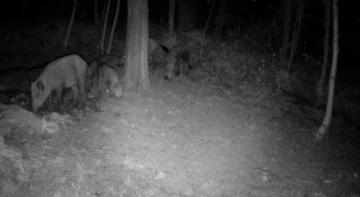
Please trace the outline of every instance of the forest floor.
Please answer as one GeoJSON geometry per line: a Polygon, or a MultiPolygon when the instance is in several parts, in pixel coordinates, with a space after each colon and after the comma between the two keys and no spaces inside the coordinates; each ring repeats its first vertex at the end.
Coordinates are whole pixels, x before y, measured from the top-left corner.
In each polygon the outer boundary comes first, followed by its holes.
{"type": "Polygon", "coordinates": [[[150,73],[152,90],[148,92],[125,92],[121,98],[102,97],[97,103],[99,111],[87,110],[75,111],[72,115],[66,114],[59,115],[65,120],[57,133],[20,136],[23,143],[14,143],[16,136],[4,138],[5,144],[13,150],[21,150],[22,156],[20,167],[16,165],[26,176],[22,178],[4,170],[8,160],[2,160],[1,174],[9,177],[1,178],[0,191],[4,196],[53,197],[79,196],[84,197],[149,196],[170,196],[223,197],[227,196],[300,197],[360,196],[360,189],[358,157],[358,152],[348,155],[351,145],[332,139],[314,141],[313,131],[317,128],[319,122],[295,105],[286,102],[282,97],[268,93],[251,91],[251,87],[243,87],[236,93],[219,86],[213,85],[205,80],[197,80],[193,78],[178,78],[171,82],[165,81],[161,69],[150,73]]]}

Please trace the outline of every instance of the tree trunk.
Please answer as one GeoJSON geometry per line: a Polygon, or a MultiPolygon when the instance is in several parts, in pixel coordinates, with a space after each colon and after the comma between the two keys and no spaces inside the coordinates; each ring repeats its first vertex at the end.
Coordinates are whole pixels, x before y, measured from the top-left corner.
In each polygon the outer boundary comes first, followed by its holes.
{"type": "Polygon", "coordinates": [[[125,69],[125,88],[128,90],[138,89],[145,90],[150,90],[150,84],[148,72],[148,7],[148,0],[128,0],[128,11],[127,34],[126,46],[125,69]]]}
{"type": "Polygon", "coordinates": [[[60,7],[59,20],[61,20],[62,16],[63,9],[64,3],[65,0],[62,0],[61,6],[60,7]]]}
{"type": "Polygon", "coordinates": [[[100,44],[100,48],[101,52],[99,53],[104,54],[104,44],[105,36],[106,32],[107,22],[108,17],[110,8],[111,0],[108,0],[108,2],[106,10],[105,17],[103,25],[103,30],[101,39],[100,44]]]}
{"type": "Polygon", "coordinates": [[[221,0],[219,12],[217,17],[216,22],[215,34],[218,40],[220,38],[223,24],[224,22],[224,16],[225,4],[225,0],[221,0]]]}
{"type": "Polygon", "coordinates": [[[196,18],[194,18],[196,9],[194,1],[180,0],[178,0],[178,7],[177,5],[178,12],[178,16],[179,24],[178,29],[180,29],[183,25],[185,28],[189,28],[194,27],[194,24],[196,24],[196,18]]]}
{"type": "Polygon", "coordinates": [[[280,58],[281,62],[285,62],[286,57],[288,52],[289,46],[290,29],[291,15],[291,0],[284,0],[284,13],[284,28],[282,44],[281,56],[280,58]]]}
{"type": "Polygon", "coordinates": [[[117,4],[116,11],[114,18],[112,27],[110,37],[108,44],[107,52],[105,53],[110,54],[112,45],[113,37],[116,26],[119,13],[120,8],[120,4],[121,0],[117,0],[117,4]]]}
{"type": "Polygon", "coordinates": [[[318,105],[321,103],[324,96],[324,85],[325,77],[327,72],[328,62],[329,47],[330,27],[330,12],[331,6],[330,0],[325,0],[324,3],[325,11],[324,36],[323,45],[324,49],[323,60],[321,75],[317,85],[316,90],[317,99],[316,104],[318,105]]]}
{"type": "Polygon", "coordinates": [[[102,11],[101,24],[104,20],[105,16],[105,12],[106,6],[109,0],[104,0],[103,9],[102,11]]]}
{"type": "Polygon", "coordinates": [[[169,28],[170,38],[173,38],[174,36],[174,24],[175,8],[175,0],[170,0],[169,9],[169,28]]]}
{"type": "MultiPolygon", "coordinates": [[[[50,17],[53,18],[54,16],[55,6],[57,1],[56,0],[52,0],[51,10],[50,17]]],[[[26,0],[25,3],[26,5],[26,0]]],[[[24,11],[23,13],[25,13],[24,11]]]]}
{"type": "Polygon", "coordinates": [[[166,14],[168,10],[164,7],[162,7],[160,13],[160,22],[161,24],[165,24],[165,20],[167,15],[166,14]]]}
{"type": "Polygon", "coordinates": [[[72,16],[71,17],[69,26],[67,32],[64,44],[64,48],[66,49],[68,44],[68,41],[69,37],[73,22],[74,18],[77,5],[77,0],[74,0],[74,4],[72,12],[72,16]]]}
{"type": "Polygon", "coordinates": [[[296,22],[295,23],[293,37],[291,49],[291,53],[288,65],[288,72],[290,72],[290,68],[293,62],[294,57],[296,53],[297,46],[298,44],[301,27],[303,15],[303,11],[305,6],[305,0],[301,0],[300,4],[299,5],[296,22]]]}
{"type": "Polygon", "coordinates": [[[27,6],[28,0],[25,0],[22,6],[22,9],[25,16],[26,16],[27,6]]]}
{"type": "Polygon", "coordinates": [[[322,125],[319,127],[316,133],[316,139],[319,140],[323,139],[324,136],[328,131],[331,121],[333,102],[335,83],[337,67],[337,60],[339,51],[338,46],[339,41],[338,38],[338,0],[333,0],[333,53],[331,71],[329,81],[329,88],[328,95],[327,106],[325,114],[322,125]]]}
{"type": "Polygon", "coordinates": [[[99,20],[98,15],[99,17],[98,10],[98,0],[94,0],[94,17],[95,21],[94,19],[95,25],[98,25],[99,24],[99,20]]]}
{"type": "Polygon", "coordinates": [[[215,0],[213,0],[213,4],[210,12],[209,15],[206,25],[204,31],[201,45],[200,50],[200,57],[202,57],[202,51],[203,43],[205,36],[208,24],[209,24],[209,20],[210,20],[213,9],[214,8],[215,0]]]}

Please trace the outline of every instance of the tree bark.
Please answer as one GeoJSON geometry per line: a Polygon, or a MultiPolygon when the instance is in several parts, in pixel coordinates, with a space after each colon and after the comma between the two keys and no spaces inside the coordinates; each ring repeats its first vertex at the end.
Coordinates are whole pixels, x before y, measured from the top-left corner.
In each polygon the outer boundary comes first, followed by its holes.
{"type": "Polygon", "coordinates": [[[108,17],[110,8],[111,0],[108,0],[108,2],[106,10],[104,22],[103,27],[102,38],[101,36],[100,46],[101,54],[104,54],[104,43],[106,31],[108,17]]]}
{"type": "Polygon", "coordinates": [[[333,106],[333,102],[335,83],[337,68],[337,62],[339,50],[338,47],[339,40],[337,39],[339,38],[338,31],[338,0],[333,0],[333,51],[332,64],[330,76],[329,81],[329,88],[328,95],[327,106],[325,114],[322,125],[319,127],[316,133],[316,139],[319,140],[323,139],[326,133],[328,132],[331,121],[332,112],[333,106]]]}
{"type": "Polygon", "coordinates": [[[289,46],[290,27],[291,17],[291,0],[284,0],[284,28],[282,44],[281,56],[280,57],[281,62],[285,62],[286,57],[288,52],[289,46]]]}
{"type": "Polygon", "coordinates": [[[174,36],[174,24],[175,8],[175,0],[170,0],[169,9],[169,30],[170,38],[173,38],[174,36]]]}
{"type": "Polygon", "coordinates": [[[64,48],[66,49],[68,44],[68,41],[69,37],[73,22],[75,14],[77,4],[77,0],[74,0],[74,4],[72,12],[72,16],[71,17],[69,26],[67,32],[64,44],[64,48]]]}
{"type": "Polygon", "coordinates": [[[290,68],[293,62],[294,57],[295,57],[297,46],[298,44],[301,27],[303,15],[303,11],[305,6],[305,0],[301,0],[299,5],[296,22],[295,23],[293,37],[291,49],[291,53],[290,58],[288,64],[288,72],[290,72],[290,68]]]}
{"type": "Polygon", "coordinates": [[[119,13],[120,8],[120,4],[121,0],[117,0],[117,4],[116,11],[114,18],[112,27],[110,37],[108,44],[107,52],[105,53],[110,54],[112,45],[113,37],[116,26],[119,13]]]}
{"type": "Polygon", "coordinates": [[[148,72],[148,0],[128,0],[128,11],[127,34],[126,46],[125,69],[125,88],[128,90],[132,90],[136,89],[141,90],[150,90],[150,84],[148,72]]]}
{"type": "Polygon", "coordinates": [[[324,34],[323,46],[324,48],[323,61],[321,75],[319,80],[317,84],[316,91],[317,99],[316,104],[318,105],[321,103],[322,99],[324,96],[324,85],[325,77],[327,72],[328,62],[329,49],[330,25],[330,12],[331,6],[330,0],[324,0],[325,13],[324,34]]]}

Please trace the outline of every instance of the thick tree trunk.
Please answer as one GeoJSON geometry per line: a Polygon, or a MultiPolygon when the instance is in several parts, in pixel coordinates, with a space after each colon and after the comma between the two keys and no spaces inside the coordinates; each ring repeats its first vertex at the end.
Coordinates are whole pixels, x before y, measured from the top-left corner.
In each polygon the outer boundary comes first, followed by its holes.
{"type": "Polygon", "coordinates": [[[142,90],[150,90],[150,84],[148,72],[148,0],[128,0],[128,10],[127,35],[126,46],[125,69],[125,86],[127,90],[139,89],[142,90]]]}
{"type": "Polygon", "coordinates": [[[331,121],[332,112],[333,106],[333,102],[335,83],[337,68],[337,62],[339,50],[338,47],[339,40],[338,39],[339,34],[338,33],[338,0],[333,0],[333,51],[332,64],[330,76],[329,81],[329,88],[328,95],[327,106],[325,114],[322,125],[319,127],[316,133],[316,139],[319,140],[323,139],[323,138],[328,131],[331,121]]]}
{"type": "Polygon", "coordinates": [[[284,28],[282,44],[281,54],[280,58],[281,62],[285,62],[285,58],[286,59],[289,47],[290,28],[291,16],[291,0],[284,0],[284,28]]]}
{"type": "Polygon", "coordinates": [[[303,11],[305,6],[305,0],[301,0],[298,10],[297,17],[295,24],[292,43],[291,49],[291,53],[290,58],[288,64],[288,73],[290,70],[290,68],[293,62],[294,56],[295,58],[296,51],[298,44],[301,27],[303,15],[303,11]]]}
{"type": "Polygon", "coordinates": [[[77,5],[77,0],[74,0],[74,4],[72,12],[72,16],[71,17],[69,26],[67,32],[64,44],[64,48],[66,49],[68,44],[68,41],[69,37],[73,22],[74,18],[77,5]]]}
{"type": "Polygon", "coordinates": [[[327,72],[328,62],[329,49],[330,25],[330,14],[331,6],[330,0],[325,0],[324,3],[325,11],[324,36],[323,45],[324,49],[323,60],[321,75],[319,80],[317,84],[316,90],[317,100],[316,104],[319,105],[322,101],[323,96],[324,98],[324,85],[325,77],[327,72]]]}
{"type": "Polygon", "coordinates": [[[101,39],[100,44],[101,55],[102,54],[104,54],[104,43],[106,31],[108,17],[110,8],[111,0],[108,0],[108,2],[106,10],[105,17],[103,25],[103,30],[101,39]]]}
{"type": "Polygon", "coordinates": [[[112,45],[113,37],[116,26],[119,13],[120,8],[120,4],[121,0],[117,0],[117,4],[116,11],[114,18],[112,27],[110,37],[108,44],[107,52],[105,53],[110,54],[112,45]]]}
{"type": "Polygon", "coordinates": [[[175,8],[175,0],[170,0],[169,9],[169,28],[170,38],[173,38],[174,36],[174,24],[175,8]]]}

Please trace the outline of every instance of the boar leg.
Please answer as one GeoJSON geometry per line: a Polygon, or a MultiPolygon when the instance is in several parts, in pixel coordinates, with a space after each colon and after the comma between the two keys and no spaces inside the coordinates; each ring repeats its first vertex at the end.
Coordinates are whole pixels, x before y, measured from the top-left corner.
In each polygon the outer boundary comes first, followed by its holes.
{"type": "Polygon", "coordinates": [[[63,110],[64,110],[63,106],[62,95],[63,88],[60,88],[56,90],[57,98],[58,102],[60,106],[60,109],[63,110]]]}
{"type": "Polygon", "coordinates": [[[73,99],[70,107],[69,108],[74,106],[76,104],[78,95],[78,91],[79,91],[76,85],[74,85],[70,87],[72,91],[74,96],[73,95],[73,99]]]}

